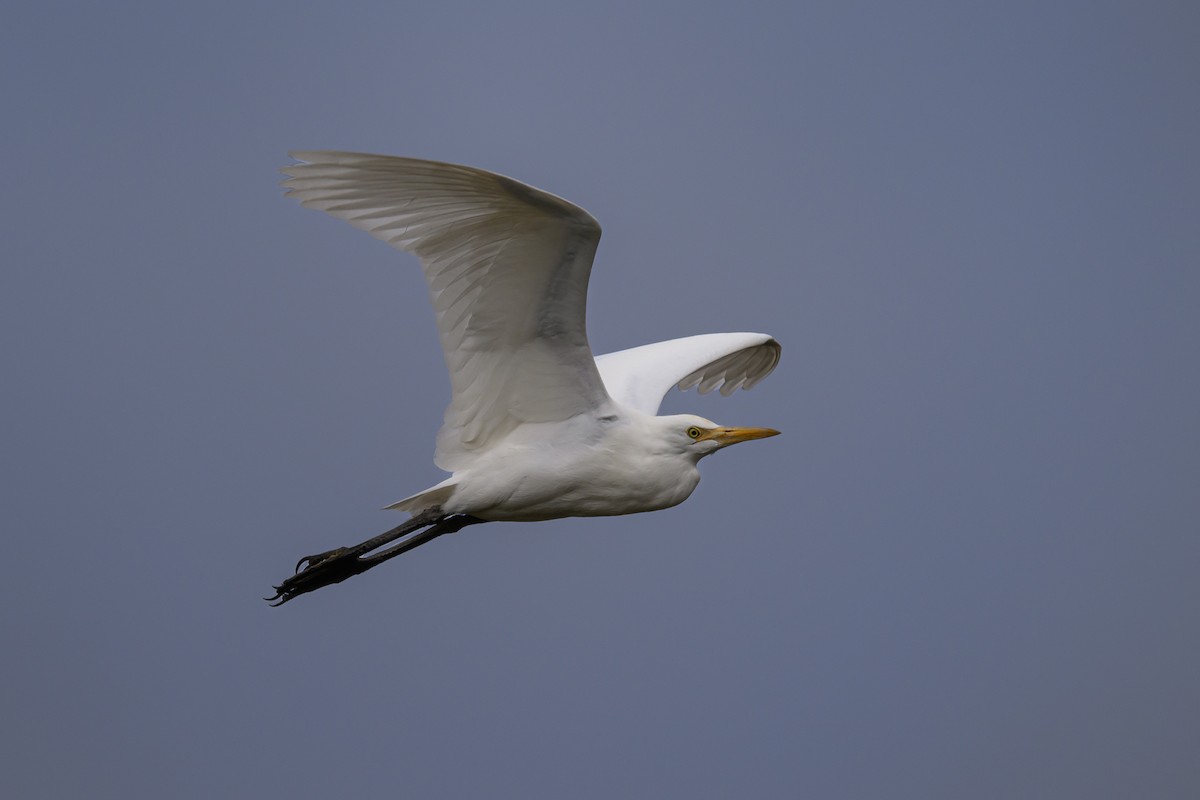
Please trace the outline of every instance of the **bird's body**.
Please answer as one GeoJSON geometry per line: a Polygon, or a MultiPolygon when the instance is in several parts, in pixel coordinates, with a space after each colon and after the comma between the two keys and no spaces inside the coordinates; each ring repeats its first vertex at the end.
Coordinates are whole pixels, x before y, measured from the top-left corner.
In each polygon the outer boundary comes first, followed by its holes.
{"type": "MultiPolygon", "coordinates": [[[[559,423],[535,423],[519,427],[494,447],[479,456],[476,462],[432,491],[452,490],[436,504],[449,513],[461,513],[492,521],[536,521],[573,516],[606,516],[652,511],[677,505],[690,495],[699,481],[698,455],[674,444],[671,439],[654,435],[666,426],[662,419],[626,409],[621,414],[580,415],[559,423]]],[[[416,496],[416,500],[401,501],[396,507],[417,513],[430,506],[426,492],[416,496]]],[[[685,417],[687,424],[675,426],[684,431],[689,424],[708,422],[698,417],[685,417]]]]}
{"type": "Polygon", "coordinates": [[[750,387],[775,369],[781,348],[769,335],[752,333],[705,334],[593,357],[586,335],[585,310],[588,279],[601,228],[589,214],[566,201],[504,176],[460,165],[364,154],[320,151],[293,154],[301,163],[286,168],[288,192],[306,206],[328,212],[420,259],[432,299],[453,393],[437,442],[435,462],[453,474],[444,481],[388,507],[413,513],[412,522],[360,545],[302,559],[309,565],[276,589],[279,602],[359,572],[443,533],[482,521],[537,521],[564,517],[630,514],[672,507],[686,499],[699,483],[698,460],[727,445],[777,434],[768,428],[729,428],[693,415],[656,416],[661,398],[671,388],[731,391],[750,387]],[[373,558],[363,554],[420,528],[428,531],[373,558]]]}

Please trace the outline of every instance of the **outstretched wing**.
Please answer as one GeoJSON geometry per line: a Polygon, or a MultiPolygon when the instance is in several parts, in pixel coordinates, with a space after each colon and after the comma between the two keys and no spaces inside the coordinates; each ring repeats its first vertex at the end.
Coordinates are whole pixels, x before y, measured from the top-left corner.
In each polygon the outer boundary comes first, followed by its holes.
{"type": "Polygon", "coordinates": [[[590,351],[585,330],[585,303],[590,269],[601,231],[594,217],[571,203],[507,177],[469,167],[415,159],[342,152],[291,152],[300,163],[284,168],[288,192],[304,206],[325,211],[420,259],[430,292],[453,392],[439,435],[435,463],[451,472],[470,463],[474,456],[522,423],[559,421],[609,401],[590,351]]]}
{"type": "Polygon", "coordinates": [[[596,357],[596,363],[610,397],[617,402],[649,414],[656,414],[664,395],[675,385],[685,391],[697,385],[702,394],[718,387],[726,397],[738,388],[749,389],[773,371],[780,359],[781,345],[769,335],[756,333],[719,333],[693,336],[637,347],[596,357]]]}

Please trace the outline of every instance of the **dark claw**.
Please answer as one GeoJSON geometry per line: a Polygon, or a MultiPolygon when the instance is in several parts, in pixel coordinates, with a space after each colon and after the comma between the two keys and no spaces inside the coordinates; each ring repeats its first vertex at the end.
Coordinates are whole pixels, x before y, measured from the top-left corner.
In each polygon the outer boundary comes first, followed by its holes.
{"type": "Polygon", "coordinates": [[[295,567],[294,574],[300,573],[302,568],[307,569],[311,568],[329,559],[340,555],[350,548],[340,547],[332,550],[316,554],[304,556],[298,561],[295,567]]]}
{"type": "Polygon", "coordinates": [[[279,585],[275,586],[276,596],[269,598],[263,598],[274,606],[278,606],[300,595],[344,580],[365,571],[372,565],[368,562],[359,559],[352,548],[341,547],[324,553],[304,557],[298,562],[295,574],[286,579],[279,585]]]}

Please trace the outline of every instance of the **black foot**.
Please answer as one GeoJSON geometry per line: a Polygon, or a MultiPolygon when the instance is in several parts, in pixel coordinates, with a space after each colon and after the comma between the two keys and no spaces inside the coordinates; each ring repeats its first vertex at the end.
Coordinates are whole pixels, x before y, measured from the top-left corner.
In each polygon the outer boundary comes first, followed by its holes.
{"type": "Polygon", "coordinates": [[[373,562],[361,560],[358,556],[356,548],[341,547],[322,553],[303,557],[296,565],[296,573],[274,587],[276,594],[266,600],[277,607],[302,594],[343,581],[350,577],[360,574],[373,566],[373,562]]]}

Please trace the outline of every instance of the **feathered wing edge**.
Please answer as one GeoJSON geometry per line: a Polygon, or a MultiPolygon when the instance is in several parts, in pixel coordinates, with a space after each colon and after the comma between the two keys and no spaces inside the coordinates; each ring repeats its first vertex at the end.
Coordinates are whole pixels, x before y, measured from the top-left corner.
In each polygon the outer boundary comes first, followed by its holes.
{"type": "Polygon", "coordinates": [[[617,402],[648,414],[656,414],[665,394],[674,386],[684,391],[696,386],[702,395],[718,388],[726,397],[739,388],[750,389],[774,370],[780,360],[781,345],[768,334],[742,332],[698,335],[646,345],[599,356],[596,363],[609,395],[617,402]]]}

